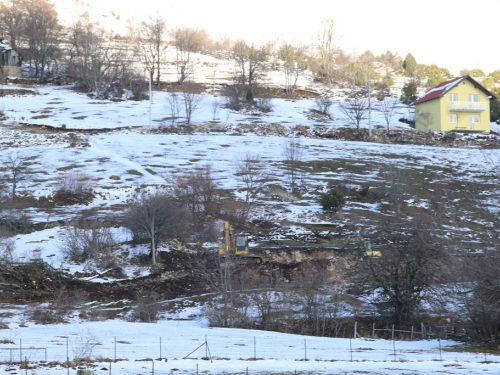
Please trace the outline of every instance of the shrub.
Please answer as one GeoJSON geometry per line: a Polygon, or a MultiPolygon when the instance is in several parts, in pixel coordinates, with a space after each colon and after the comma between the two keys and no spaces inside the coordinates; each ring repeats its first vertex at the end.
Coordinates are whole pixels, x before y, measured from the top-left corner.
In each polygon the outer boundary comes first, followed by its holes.
{"type": "Polygon", "coordinates": [[[137,295],[136,306],[129,317],[129,321],[133,322],[137,321],[149,323],[156,322],[159,318],[159,313],[161,308],[161,304],[159,300],[159,295],[154,291],[147,291],[146,289],[138,291],[137,295]]]}
{"type": "Polygon", "coordinates": [[[105,227],[100,227],[97,222],[93,227],[89,229],[73,228],[68,231],[63,242],[61,249],[72,261],[81,262],[91,259],[98,261],[99,268],[103,269],[115,266],[115,262],[113,258],[110,250],[116,243],[110,229],[105,227]]]}
{"type": "Polygon", "coordinates": [[[359,195],[362,197],[367,197],[369,192],[370,186],[368,183],[363,183],[360,188],[359,191],[359,195]]]}
{"type": "Polygon", "coordinates": [[[14,258],[13,253],[14,255],[15,245],[15,240],[11,238],[1,238],[0,236],[0,261],[4,264],[13,262],[14,258]]]}
{"type": "Polygon", "coordinates": [[[51,324],[64,323],[65,319],[64,315],[59,313],[59,311],[49,308],[37,307],[28,311],[28,315],[29,319],[36,323],[34,324],[46,325],[51,324]]]}
{"type": "Polygon", "coordinates": [[[230,109],[237,111],[241,110],[242,106],[241,100],[242,96],[242,92],[244,92],[245,86],[243,85],[232,85],[223,89],[221,93],[225,98],[225,106],[230,109]]]}
{"type": "Polygon", "coordinates": [[[332,105],[333,107],[334,102],[332,98],[327,96],[321,96],[314,99],[315,107],[316,105],[316,110],[320,113],[326,115],[330,117],[331,116],[330,112],[332,105]]]}
{"type": "Polygon", "coordinates": [[[331,212],[336,213],[345,203],[345,196],[340,190],[336,189],[332,189],[325,194],[324,193],[320,199],[320,203],[324,210],[333,211],[331,212]]]}
{"type": "Polygon", "coordinates": [[[91,187],[91,180],[89,176],[81,173],[67,173],[66,175],[59,179],[59,188],[54,192],[53,197],[54,202],[60,204],[84,204],[89,202],[95,197],[91,187]]]}
{"type": "Polygon", "coordinates": [[[255,106],[262,112],[267,113],[272,111],[273,107],[273,103],[271,98],[269,97],[260,97],[256,99],[255,106]]]}

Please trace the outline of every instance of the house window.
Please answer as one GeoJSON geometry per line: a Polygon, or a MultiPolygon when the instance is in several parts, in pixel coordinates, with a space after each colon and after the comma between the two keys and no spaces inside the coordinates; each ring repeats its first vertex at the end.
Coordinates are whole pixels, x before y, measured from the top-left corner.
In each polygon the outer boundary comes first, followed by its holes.
{"type": "Polygon", "coordinates": [[[450,123],[458,123],[458,118],[457,114],[450,114],[450,123]]]}
{"type": "Polygon", "coordinates": [[[469,94],[469,102],[474,102],[476,103],[480,101],[479,94],[469,94]]]}
{"type": "Polygon", "coordinates": [[[454,93],[451,93],[450,96],[450,102],[457,102],[458,100],[458,94],[454,93]]]}

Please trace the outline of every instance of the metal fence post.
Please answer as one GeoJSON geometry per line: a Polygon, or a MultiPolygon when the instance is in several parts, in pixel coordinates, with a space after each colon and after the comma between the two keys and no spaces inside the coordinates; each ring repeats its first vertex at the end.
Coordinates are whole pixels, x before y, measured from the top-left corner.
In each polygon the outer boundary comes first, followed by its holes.
{"type": "Polygon", "coordinates": [[[352,339],[350,339],[350,359],[351,363],[353,359],[352,346],[352,339]]]}
{"type": "Polygon", "coordinates": [[[307,361],[307,350],[306,339],[304,339],[304,360],[307,361]]]}

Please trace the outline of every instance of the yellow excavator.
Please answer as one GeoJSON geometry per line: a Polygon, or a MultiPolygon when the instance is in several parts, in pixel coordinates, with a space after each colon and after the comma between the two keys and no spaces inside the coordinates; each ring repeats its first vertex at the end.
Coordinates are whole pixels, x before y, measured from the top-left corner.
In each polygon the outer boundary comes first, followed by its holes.
{"type": "Polygon", "coordinates": [[[372,245],[370,239],[366,239],[358,235],[352,235],[347,237],[345,241],[341,250],[344,250],[349,244],[353,243],[357,244],[360,259],[371,258],[378,258],[382,257],[382,253],[380,251],[372,249],[372,245]]]}
{"type": "Polygon", "coordinates": [[[257,256],[249,255],[248,235],[244,234],[235,234],[233,229],[229,222],[226,221],[224,224],[224,239],[223,243],[219,246],[219,257],[231,257],[235,256],[239,259],[243,261],[249,260],[258,264],[262,263],[262,258],[257,256]]]}

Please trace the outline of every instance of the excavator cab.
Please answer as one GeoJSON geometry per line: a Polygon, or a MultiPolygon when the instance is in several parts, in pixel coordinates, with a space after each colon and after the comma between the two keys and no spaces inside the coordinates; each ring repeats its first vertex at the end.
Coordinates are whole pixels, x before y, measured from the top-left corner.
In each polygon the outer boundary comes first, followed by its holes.
{"type": "Polygon", "coordinates": [[[249,250],[249,245],[248,236],[246,235],[240,234],[235,236],[236,245],[236,249],[235,253],[238,255],[247,255],[249,250]]]}
{"type": "Polygon", "coordinates": [[[364,246],[360,247],[360,257],[365,258],[380,258],[382,255],[380,251],[374,250],[373,251],[372,244],[370,240],[371,239],[365,239],[365,242],[364,246]]]}
{"type": "Polygon", "coordinates": [[[358,249],[359,259],[374,258],[378,258],[382,257],[382,253],[377,250],[373,250],[371,241],[367,237],[366,239],[358,235],[354,235],[348,237],[344,242],[343,250],[352,243],[356,244],[358,249]]]}

